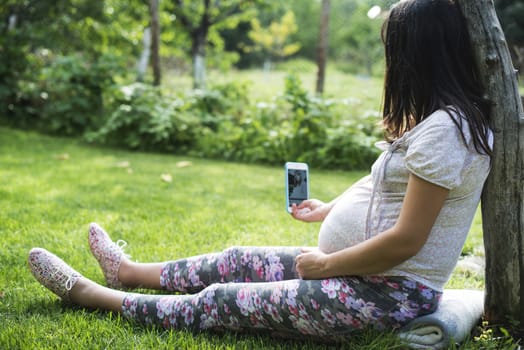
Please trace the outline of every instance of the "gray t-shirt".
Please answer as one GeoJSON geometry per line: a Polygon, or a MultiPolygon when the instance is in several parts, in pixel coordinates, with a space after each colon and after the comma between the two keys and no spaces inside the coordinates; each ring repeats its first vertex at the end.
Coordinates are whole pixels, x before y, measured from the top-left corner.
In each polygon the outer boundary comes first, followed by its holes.
{"type": "Polygon", "coordinates": [[[451,190],[440,212],[425,244],[418,254],[397,266],[382,274],[392,276],[405,276],[440,291],[442,290],[457,262],[480,200],[481,191],[490,168],[490,160],[488,156],[479,154],[473,146],[467,121],[462,118],[463,130],[467,145],[464,142],[459,130],[447,112],[440,110],[434,113],[393,143],[378,143],[385,149],[372,167],[371,175],[362,179],[345,192],[322,223],[319,234],[319,249],[327,254],[359,243],[392,227],[398,218],[406,190],[409,174],[413,173],[424,180],[451,190]]]}

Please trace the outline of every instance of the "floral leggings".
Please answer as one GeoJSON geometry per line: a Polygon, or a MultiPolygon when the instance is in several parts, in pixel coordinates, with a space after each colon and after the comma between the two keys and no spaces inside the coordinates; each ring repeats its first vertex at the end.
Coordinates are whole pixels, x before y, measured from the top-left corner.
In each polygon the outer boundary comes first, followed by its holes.
{"type": "Polygon", "coordinates": [[[165,290],[187,294],[161,295],[127,294],[122,305],[123,315],[146,325],[155,325],[168,329],[186,329],[194,331],[226,329],[237,331],[268,331],[281,336],[295,337],[314,336],[316,340],[334,341],[348,339],[354,331],[369,327],[377,329],[398,329],[414,318],[435,311],[442,293],[403,277],[341,277],[318,280],[300,280],[295,269],[295,257],[301,252],[299,247],[233,247],[223,251],[164,263],[161,270],[160,283],[165,290]]]}

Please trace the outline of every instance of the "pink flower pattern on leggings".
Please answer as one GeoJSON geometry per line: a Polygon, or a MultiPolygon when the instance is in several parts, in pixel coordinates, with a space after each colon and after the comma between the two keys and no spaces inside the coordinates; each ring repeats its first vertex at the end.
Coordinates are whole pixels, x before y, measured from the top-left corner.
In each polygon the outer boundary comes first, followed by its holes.
{"type": "Polygon", "coordinates": [[[162,286],[168,290],[196,294],[158,295],[127,294],[122,305],[124,315],[145,324],[152,324],[168,329],[185,329],[196,331],[211,329],[250,330],[264,330],[297,337],[311,336],[318,340],[346,340],[351,337],[354,331],[369,327],[377,329],[398,329],[414,318],[435,311],[442,294],[407,278],[375,276],[330,278],[321,280],[298,280],[293,260],[301,249],[274,247],[261,248],[251,247],[233,247],[222,252],[166,263],[162,268],[160,280],[162,286]]]}

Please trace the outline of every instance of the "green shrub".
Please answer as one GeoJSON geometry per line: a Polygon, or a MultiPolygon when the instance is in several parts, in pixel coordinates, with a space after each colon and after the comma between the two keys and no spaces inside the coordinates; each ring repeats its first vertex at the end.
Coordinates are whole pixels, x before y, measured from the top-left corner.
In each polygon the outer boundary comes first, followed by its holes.
{"type": "Polygon", "coordinates": [[[113,78],[118,70],[119,64],[115,57],[108,55],[100,57],[93,62],[80,55],[56,57],[51,66],[44,68],[41,79],[41,95],[45,93],[46,99],[41,117],[47,131],[71,135],[82,135],[85,131],[96,128],[101,125],[104,111],[103,92],[114,83],[113,78]]]}
{"type": "Polygon", "coordinates": [[[194,154],[200,156],[247,162],[272,163],[280,162],[285,159],[287,151],[285,145],[290,127],[286,127],[285,115],[281,113],[276,104],[259,103],[254,106],[247,106],[246,111],[234,118],[230,117],[224,117],[216,132],[209,131],[200,137],[198,146],[194,154]]]}
{"type": "Polygon", "coordinates": [[[327,137],[328,131],[333,125],[337,117],[334,112],[334,105],[333,101],[316,97],[308,93],[303,87],[299,79],[295,75],[291,75],[286,78],[285,91],[282,99],[289,104],[288,118],[291,128],[288,133],[287,146],[290,151],[287,156],[298,161],[310,162],[314,161],[319,150],[324,144],[327,137]]]}
{"type": "MultiPolygon", "coordinates": [[[[286,88],[284,94],[276,97],[271,103],[260,102],[252,106],[246,102],[241,104],[244,108],[234,116],[214,114],[217,124],[201,133],[196,147],[192,150],[192,154],[205,157],[216,158],[247,162],[257,162],[275,164],[281,164],[287,160],[303,161],[319,167],[350,169],[364,169],[369,167],[379,152],[372,146],[379,136],[376,127],[377,112],[371,112],[359,117],[350,116],[343,118],[346,108],[342,101],[319,98],[311,95],[303,88],[299,79],[292,75],[286,78],[286,88]]],[[[216,100],[215,105],[220,106],[222,102],[216,100]]],[[[237,99],[226,98],[231,102],[237,99]]],[[[215,108],[215,114],[219,111],[215,108]]]]}
{"type": "Polygon", "coordinates": [[[59,57],[44,69],[37,81],[20,84],[18,100],[23,107],[24,117],[18,119],[18,123],[51,132],[72,135],[83,135],[88,141],[141,150],[184,153],[202,157],[253,163],[281,164],[287,161],[303,161],[320,168],[368,169],[378,153],[372,145],[379,136],[374,121],[378,119],[377,112],[370,112],[359,115],[349,111],[346,101],[319,97],[310,94],[295,75],[289,75],[285,81],[285,91],[270,101],[253,103],[249,98],[249,84],[237,82],[216,85],[204,90],[193,90],[180,95],[163,94],[160,88],[140,83],[118,86],[114,84],[112,68],[119,64],[108,57],[102,57],[97,61],[89,63],[80,55],[59,57]]]}
{"type": "Polygon", "coordinates": [[[20,46],[15,44],[22,39],[15,31],[4,31],[0,37],[0,115],[6,117],[15,118],[14,111],[15,111],[16,95],[18,88],[18,83],[27,67],[28,64],[26,56],[20,46]]]}
{"type": "Polygon", "coordinates": [[[86,135],[87,141],[96,141],[113,145],[123,146],[133,149],[164,151],[186,151],[195,142],[196,134],[202,126],[197,116],[189,112],[190,104],[182,99],[176,98],[169,98],[162,95],[159,88],[140,83],[136,83],[128,86],[123,86],[113,90],[111,99],[113,111],[103,126],[97,131],[86,135]]]}
{"type": "Polygon", "coordinates": [[[217,131],[220,123],[228,119],[234,119],[239,120],[243,114],[245,107],[249,105],[248,92],[248,84],[240,82],[233,82],[229,83],[215,85],[208,89],[204,90],[195,90],[187,92],[183,97],[189,105],[188,108],[191,112],[198,116],[203,126],[208,128],[213,131],[217,131]]]}
{"type": "Polygon", "coordinates": [[[31,80],[19,80],[16,92],[16,97],[11,104],[12,113],[7,115],[8,123],[15,126],[38,129],[46,132],[70,135],[80,135],[89,130],[97,129],[102,123],[105,110],[104,105],[104,91],[108,89],[114,84],[113,77],[118,75],[121,70],[120,60],[111,55],[102,55],[93,61],[79,54],[74,55],[53,57],[50,63],[41,68],[38,63],[38,59],[34,59],[32,66],[35,72],[31,80]]]}

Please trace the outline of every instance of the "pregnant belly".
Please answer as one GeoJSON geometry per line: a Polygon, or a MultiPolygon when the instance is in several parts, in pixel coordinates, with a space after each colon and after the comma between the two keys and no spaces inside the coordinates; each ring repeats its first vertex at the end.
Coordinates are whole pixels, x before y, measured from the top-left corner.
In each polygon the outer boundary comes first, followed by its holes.
{"type": "Polygon", "coordinates": [[[359,243],[365,240],[365,232],[366,220],[371,190],[370,186],[361,186],[352,189],[345,193],[341,199],[336,204],[325,219],[321,226],[318,239],[318,246],[321,251],[325,253],[331,253],[359,243]]]}

